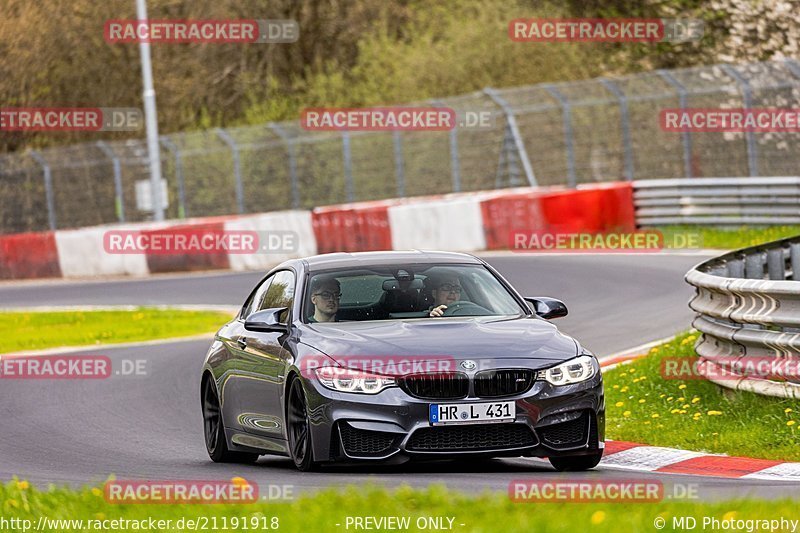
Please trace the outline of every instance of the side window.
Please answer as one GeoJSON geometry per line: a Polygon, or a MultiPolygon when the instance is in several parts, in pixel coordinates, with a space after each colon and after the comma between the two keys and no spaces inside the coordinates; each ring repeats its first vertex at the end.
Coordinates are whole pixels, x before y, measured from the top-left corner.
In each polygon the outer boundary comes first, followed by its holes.
{"type": "Polygon", "coordinates": [[[272,282],[278,274],[276,274],[266,279],[258,288],[251,299],[246,303],[241,316],[242,319],[246,319],[251,314],[261,308],[260,303],[263,301],[265,294],[268,290],[272,282]]]}
{"type": "MultiPolygon", "coordinates": [[[[283,271],[276,273],[271,284],[264,294],[261,302],[257,310],[280,307],[287,307],[291,309],[294,297],[295,285],[295,275],[290,271],[283,271]]],[[[280,320],[285,323],[288,318],[288,310],[281,314],[280,320]]]]}

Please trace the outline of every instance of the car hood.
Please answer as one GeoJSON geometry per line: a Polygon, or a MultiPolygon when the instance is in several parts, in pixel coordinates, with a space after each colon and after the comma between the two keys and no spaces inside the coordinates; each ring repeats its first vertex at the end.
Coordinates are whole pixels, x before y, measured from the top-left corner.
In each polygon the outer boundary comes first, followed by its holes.
{"type": "Polygon", "coordinates": [[[529,317],[472,317],[468,318],[448,318],[380,321],[346,322],[331,324],[305,324],[301,327],[299,341],[320,351],[345,366],[350,366],[347,361],[369,357],[409,357],[415,360],[449,358],[461,361],[465,359],[528,360],[536,367],[547,366],[576,356],[578,350],[576,341],[558,330],[553,324],[540,319],[529,317]]]}

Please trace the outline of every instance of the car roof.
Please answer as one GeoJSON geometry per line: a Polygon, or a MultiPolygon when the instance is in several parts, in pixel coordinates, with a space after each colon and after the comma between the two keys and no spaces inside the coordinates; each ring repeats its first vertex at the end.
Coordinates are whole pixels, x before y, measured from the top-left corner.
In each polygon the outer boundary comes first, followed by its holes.
{"type": "Polygon", "coordinates": [[[382,251],[347,253],[340,252],[312,256],[304,259],[310,271],[333,269],[337,268],[358,267],[373,265],[388,265],[410,263],[448,264],[482,264],[481,260],[469,254],[453,252],[412,250],[414,251],[382,251]]]}

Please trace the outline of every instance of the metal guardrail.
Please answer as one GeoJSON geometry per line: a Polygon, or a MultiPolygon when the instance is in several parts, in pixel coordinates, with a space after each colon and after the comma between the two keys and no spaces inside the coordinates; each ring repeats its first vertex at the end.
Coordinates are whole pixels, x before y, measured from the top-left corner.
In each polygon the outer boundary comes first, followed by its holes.
{"type": "Polygon", "coordinates": [[[730,367],[731,361],[747,362],[747,358],[776,358],[783,362],[800,359],[800,236],[790,238],[731,252],[700,264],[687,273],[685,281],[696,288],[696,295],[688,305],[698,313],[692,324],[701,334],[694,349],[710,371],[709,380],[729,388],[788,398],[800,398],[800,377],[787,377],[785,381],[774,381],[744,374],[719,378],[721,369],[730,367]]]}
{"type": "Polygon", "coordinates": [[[761,225],[800,224],[800,177],[748,177],[740,178],[728,177],[724,178],[707,178],[644,180],[634,182],[634,196],[637,224],[641,226],[653,226],[677,224],[724,225],[761,225]]]}

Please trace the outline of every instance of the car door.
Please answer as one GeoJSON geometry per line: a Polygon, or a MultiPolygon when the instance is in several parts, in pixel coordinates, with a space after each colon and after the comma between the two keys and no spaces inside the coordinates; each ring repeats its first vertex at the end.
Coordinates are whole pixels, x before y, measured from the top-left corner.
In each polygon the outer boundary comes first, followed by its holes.
{"type": "MultiPolygon", "coordinates": [[[[245,431],[267,437],[285,438],[284,430],[282,426],[281,405],[280,399],[286,376],[286,370],[290,364],[292,355],[284,346],[289,334],[285,332],[256,332],[244,330],[239,342],[241,349],[241,366],[251,378],[243,380],[240,397],[241,417],[245,431]]],[[[271,308],[288,307],[280,318],[281,323],[288,324],[296,286],[296,276],[291,270],[283,270],[275,274],[270,285],[257,305],[253,307],[252,312],[271,308]]]]}
{"type": "Polygon", "coordinates": [[[261,282],[248,298],[243,307],[237,320],[233,321],[221,331],[218,339],[224,343],[229,357],[222,365],[223,371],[219,393],[221,398],[223,417],[228,428],[245,429],[241,415],[243,412],[241,398],[246,392],[250,380],[254,378],[248,364],[248,357],[245,352],[246,340],[244,326],[244,319],[258,309],[275,276],[273,274],[261,282]]]}

